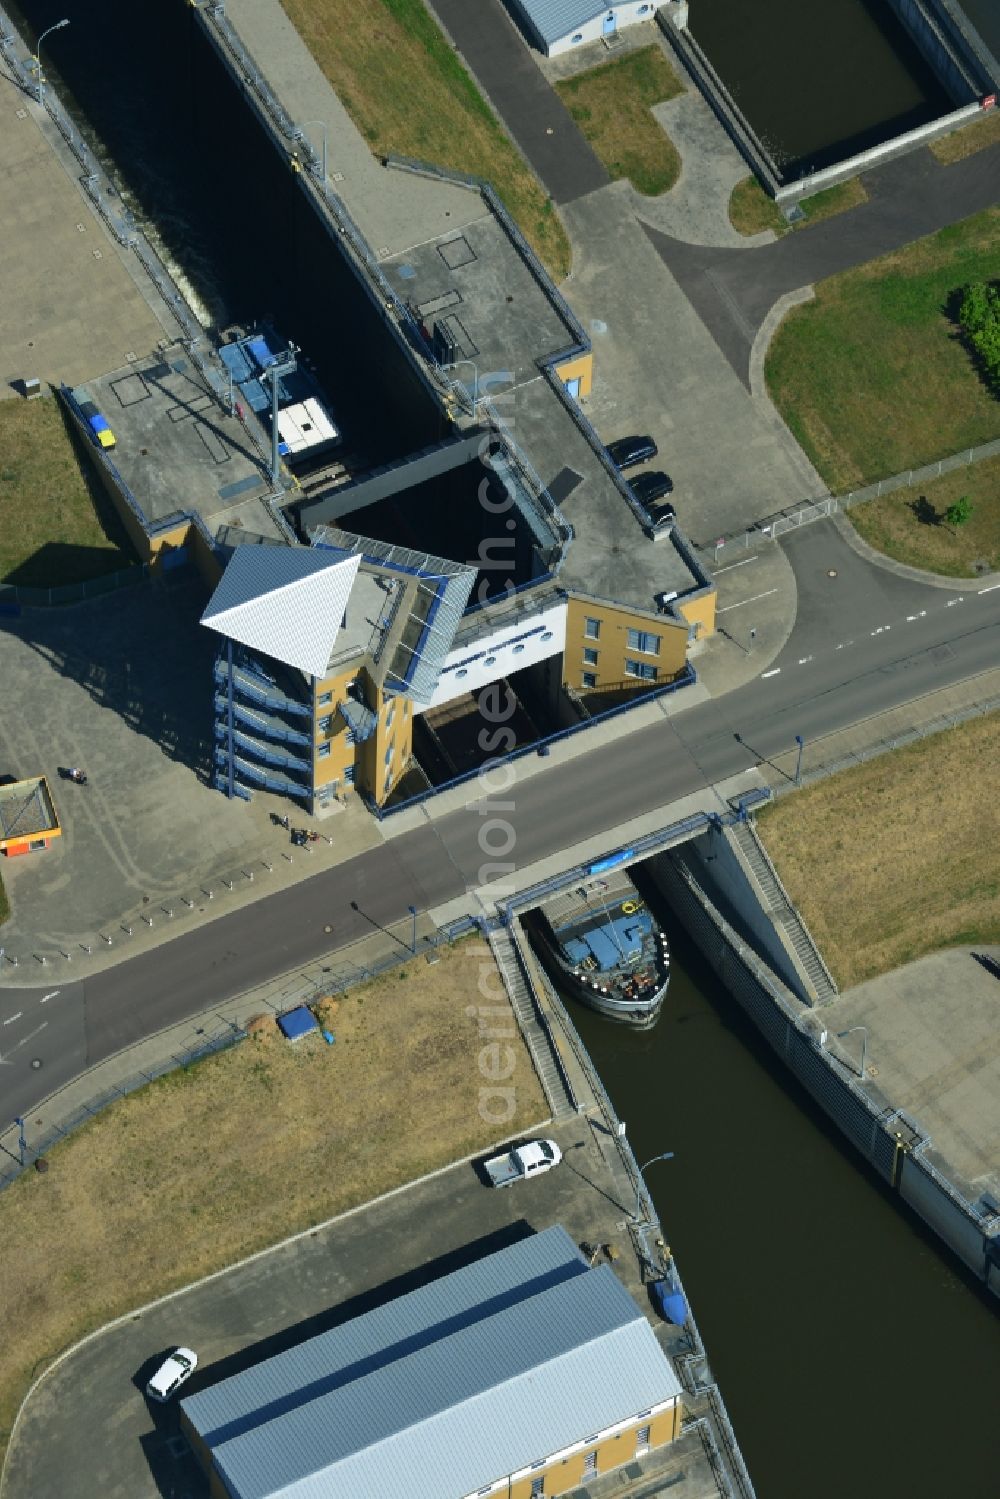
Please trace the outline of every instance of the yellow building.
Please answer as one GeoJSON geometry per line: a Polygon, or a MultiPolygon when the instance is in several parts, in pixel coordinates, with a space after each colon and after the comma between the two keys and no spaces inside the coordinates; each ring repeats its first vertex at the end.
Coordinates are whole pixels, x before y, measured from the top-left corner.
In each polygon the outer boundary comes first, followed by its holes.
{"type": "Polygon", "coordinates": [[[376,1495],[383,1499],[475,1499],[569,1494],[582,1484],[677,1438],[682,1420],[681,1386],[650,1325],[609,1265],[591,1270],[563,1228],[556,1225],[230,1377],[182,1401],[181,1428],[208,1474],[212,1499],[293,1499],[322,1493],[332,1499],[376,1495]]]}
{"type": "Polygon", "coordinates": [[[45,850],[54,839],[61,836],[62,831],[46,778],[41,776],[0,785],[0,852],[8,858],[45,850]]]}

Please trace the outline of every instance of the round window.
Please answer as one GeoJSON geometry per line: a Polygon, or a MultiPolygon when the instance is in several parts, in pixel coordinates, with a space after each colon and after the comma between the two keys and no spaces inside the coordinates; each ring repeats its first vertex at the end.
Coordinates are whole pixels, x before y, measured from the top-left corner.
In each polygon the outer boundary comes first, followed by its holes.
{"type": "Polygon", "coordinates": [[[546,631],[542,633],[540,638],[542,642],[546,642],[550,641],[553,637],[553,631],[546,631]]]}
{"type": "Polygon", "coordinates": [[[466,668],[461,668],[456,671],[455,675],[458,680],[467,676],[468,672],[466,668]]]}
{"type": "Polygon", "coordinates": [[[483,665],[489,667],[496,664],[496,655],[489,655],[484,660],[483,665]]]}
{"type": "Polygon", "coordinates": [[[513,654],[518,654],[523,652],[525,648],[524,643],[518,643],[513,648],[513,654]]]}

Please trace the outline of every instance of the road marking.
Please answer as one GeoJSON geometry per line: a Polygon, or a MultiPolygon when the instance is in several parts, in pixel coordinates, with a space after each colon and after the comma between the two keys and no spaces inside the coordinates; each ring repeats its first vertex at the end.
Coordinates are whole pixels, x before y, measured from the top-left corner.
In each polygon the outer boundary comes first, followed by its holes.
{"type": "Polygon", "coordinates": [[[782,668],[776,668],[761,674],[761,680],[766,679],[780,674],[782,668]]]}
{"type": "Polygon", "coordinates": [[[760,560],[758,556],[754,556],[726,566],[720,569],[715,569],[715,576],[719,576],[731,570],[760,560]]]}
{"type": "Polygon", "coordinates": [[[922,610],[918,614],[906,616],[906,622],[914,622],[926,616],[926,610],[922,610]]]}
{"type": "Polygon", "coordinates": [[[38,1027],[20,1040],[12,1047],[5,1057],[0,1057],[0,1063],[7,1062],[9,1058],[13,1053],[39,1033],[43,1029],[47,1027],[47,1022],[43,1022],[38,1027]]]}
{"type": "Polygon", "coordinates": [[[798,663],[800,666],[809,662],[813,660],[812,654],[807,656],[799,659],[798,663]]]}
{"type": "Polygon", "coordinates": [[[40,999],[39,1003],[43,1004],[47,1002],[51,999],[58,996],[62,991],[51,991],[50,993],[40,999]]]}
{"type": "Polygon", "coordinates": [[[15,1022],[17,1020],[22,1017],[23,1013],[19,1011],[3,1021],[3,1025],[5,1026],[15,1022]]]}
{"type": "Polygon", "coordinates": [[[964,601],[964,596],[960,596],[946,601],[946,607],[951,607],[964,601]]]}
{"type": "Polygon", "coordinates": [[[891,626],[885,625],[877,628],[869,633],[872,638],[890,630],[891,630],[891,626]]]}
{"type": "Polygon", "coordinates": [[[978,595],[982,595],[1000,589],[1000,583],[996,584],[990,585],[978,591],[978,595]]]}
{"type": "Polygon", "coordinates": [[[846,648],[850,646],[855,642],[852,641],[846,641],[838,644],[834,649],[839,650],[846,648]]]}
{"type": "Polygon", "coordinates": [[[731,610],[760,600],[778,592],[778,588],[774,588],[765,592],[734,604],[729,605],[722,609],[715,611],[720,614],[731,610]]]}

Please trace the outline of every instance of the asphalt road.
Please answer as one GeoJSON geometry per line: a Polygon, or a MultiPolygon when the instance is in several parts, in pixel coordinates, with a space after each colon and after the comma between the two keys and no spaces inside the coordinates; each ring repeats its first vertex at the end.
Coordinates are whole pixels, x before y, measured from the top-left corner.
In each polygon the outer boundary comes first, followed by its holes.
{"type": "MultiPolygon", "coordinates": [[[[621,740],[609,752],[580,758],[519,784],[512,810],[502,810],[517,835],[511,857],[524,866],[790,749],[797,733],[812,740],[996,665],[1000,657],[1000,588],[981,592],[973,584],[950,591],[906,580],[863,562],[825,521],[796,534],[786,545],[799,588],[797,624],[783,652],[746,686],[621,740]]],[[[483,882],[482,811],[463,809],[396,839],[290,890],[277,893],[98,975],[68,984],[0,990],[0,1089],[4,1119],[26,1112],[81,1071],[136,1041],[369,933],[373,922],[388,926],[404,919],[409,903],[425,910],[483,882]]]]}

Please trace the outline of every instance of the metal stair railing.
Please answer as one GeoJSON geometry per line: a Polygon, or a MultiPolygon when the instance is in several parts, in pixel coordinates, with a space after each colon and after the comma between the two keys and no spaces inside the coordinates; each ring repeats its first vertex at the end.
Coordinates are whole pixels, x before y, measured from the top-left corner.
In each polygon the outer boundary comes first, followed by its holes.
{"type": "Polygon", "coordinates": [[[564,1074],[551,1036],[541,1016],[541,1011],[510,930],[505,927],[487,931],[488,941],[506,990],[520,1030],[545,1093],[553,1118],[565,1117],[576,1112],[575,1102],[568,1080],[564,1074]]]}
{"type": "Polygon", "coordinates": [[[783,929],[815,988],[819,1000],[833,999],[840,991],[800,913],[788,894],[753,824],[749,821],[732,827],[732,835],[746,858],[766,902],[768,915],[783,929]]]}

